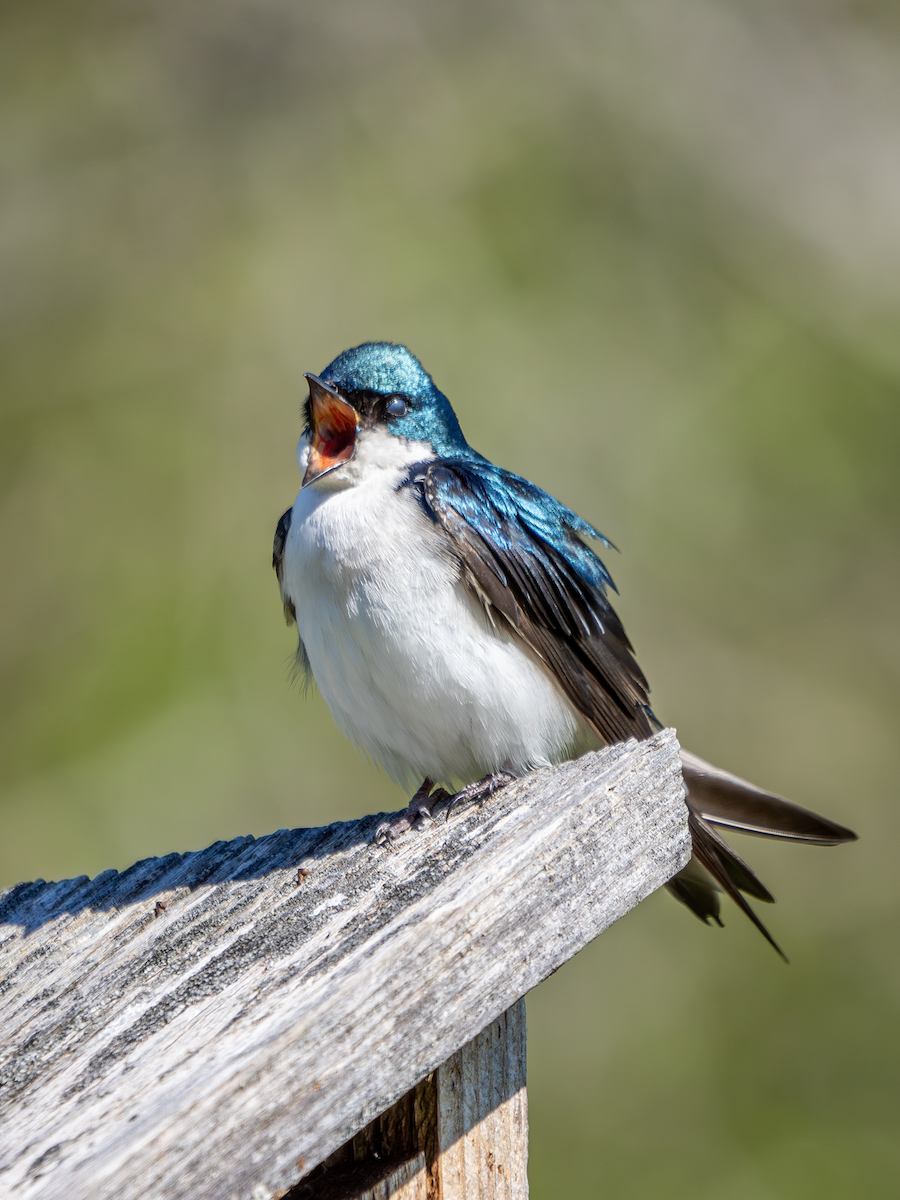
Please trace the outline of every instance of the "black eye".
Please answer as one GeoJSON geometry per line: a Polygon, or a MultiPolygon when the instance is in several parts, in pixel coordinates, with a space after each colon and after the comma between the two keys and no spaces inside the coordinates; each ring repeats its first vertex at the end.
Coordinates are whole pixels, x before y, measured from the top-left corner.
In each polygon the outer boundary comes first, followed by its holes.
{"type": "Polygon", "coordinates": [[[394,417],[401,417],[405,416],[408,410],[408,406],[406,400],[400,396],[394,396],[389,400],[385,410],[387,416],[394,417]]]}

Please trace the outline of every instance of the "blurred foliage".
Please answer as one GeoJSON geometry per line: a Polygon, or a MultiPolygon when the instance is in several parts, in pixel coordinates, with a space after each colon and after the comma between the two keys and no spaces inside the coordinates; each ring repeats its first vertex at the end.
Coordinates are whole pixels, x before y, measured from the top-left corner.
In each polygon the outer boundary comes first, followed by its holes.
{"type": "Polygon", "coordinates": [[[7,0],[0,15],[0,509],[2,630],[0,640],[1,881],[75,875],[233,836],[399,807],[403,798],[338,736],[320,699],[289,684],[293,636],[283,628],[269,560],[273,524],[294,497],[302,374],[368,337],[407,341],[452,399],[473,445],[559,495],[614,539],[621,611],[654,688],[655,707],[695,750],[859,829],[860,845],[826,853],[754,842],[747,851],[782,900],[769,919],[794,963],[785,971],[750,927],[729,913],[727,931],[707,931],[663,896],[645,903],[529,998],[532,1181],[535,1197],[892,1197],[897,1191],[898,907],[896,808],[900,565],[900,225],[896,205],[899,26],[889,3],[703,3],[473,2],[225,0],[7,0]]]}

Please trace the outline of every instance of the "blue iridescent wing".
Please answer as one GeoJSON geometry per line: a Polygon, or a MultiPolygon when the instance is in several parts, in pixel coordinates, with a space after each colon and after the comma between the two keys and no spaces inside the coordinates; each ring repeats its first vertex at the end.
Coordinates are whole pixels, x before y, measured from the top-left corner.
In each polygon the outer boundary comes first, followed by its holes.
{"type": "Polygon", "coordinates": [[[648,736],[655,727],[648,705],[648,684],[633,656],[632,648],[606,593],[613,583],[603,564],[582,539],[587,536],[606,542],[598,531],[536,486],[481,459],[457,458],[425,463],[409,482],[420,489],[427,511],[443,529],[463,571],[463,576],[493,616],[502,618],[544,663],[568,698],[605,743],[648,736]]]}

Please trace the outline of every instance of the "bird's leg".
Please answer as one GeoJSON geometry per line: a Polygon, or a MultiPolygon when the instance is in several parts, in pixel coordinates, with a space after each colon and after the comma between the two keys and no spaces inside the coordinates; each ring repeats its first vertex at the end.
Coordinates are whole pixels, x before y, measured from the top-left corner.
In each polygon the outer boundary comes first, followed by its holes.
{"type": "Polygon", "coordinates": [[[434,785],[432,779],[426,778],[411,799],[405,812],[392,821],[381,823],[376,830],[373,841],[377,844],[390,843],[409,830],[416,821],[424,818],[431,819],[434,806],[437,802],[448,798],[448,793],[442,788],[438,788],[433,791],[434,785]]]}
{"type": "Polygon", "coordinates": [[[459,803],[484,800],[515,779],[515,774],[504,770],[488,775],[468,785],[454,795],[450,795],[443,787],[435,787],[432,779],[426,778],[411,799],[406,811],[392,821],[382,823],[377,827],[373,840],[374,844],[390,844],[410,830],[415,823],[423,818],[431,819],[436,805],[447,800],[446,814],[448,818],[452,808],[459,803]]]}
{"type": "Polygon", "coordinates": [[[481,779],[471,783],[450,798],[446,813],[448,820],[451,811],[457,804],[484,800],[514,780],[516,776],[510,771],[502,770],[487,775],[481,779]]]}

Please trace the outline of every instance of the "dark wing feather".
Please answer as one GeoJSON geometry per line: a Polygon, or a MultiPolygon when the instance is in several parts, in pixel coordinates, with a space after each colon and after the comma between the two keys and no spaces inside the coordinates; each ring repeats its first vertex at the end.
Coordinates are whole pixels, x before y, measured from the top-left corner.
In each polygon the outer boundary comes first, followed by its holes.
{"type": "MultiPolygon", "coordinates": [[[[280,588],[286,622],[289,626],[296,623],[296,611],[293,601],[286,590],[283,577],[284,571],[283,565],[284,551],[292,519],[292,509],[288,509],[280,518],[276,527],[273,546],[273,565],[280,588]]],[[[298,638],[298,646],[296,658],[297,675],[308,685],[312,678],[310,665],[303,641],[298,638]]]]}
{"type": "Polygon", "coordinates": [[[486,463],[445,459],[425,466],[419,479],[427,508],[446,533],[466,579],[492,615],[500,615],[544,663],[573,705],[606,743],[647,736],[654,731],[648,708],[648,684],[635,660],[623,628],[604,591],[611,582],[602,563],[578,535],[584,531],[600,536],[562,505],[527,482],[486,463]]]}
{"type": "Polygon", "coordinates": [[[282,514],[277,524],[273,544],[273,567],[276,573],[281,593],[286,623],[290,625],[296,622],[296,614],[293,602],[286,592],[283,580],[283,563],[284,549],[291,523],[292,515],[292,508],[282,514]]]}

